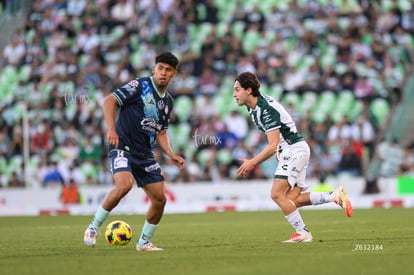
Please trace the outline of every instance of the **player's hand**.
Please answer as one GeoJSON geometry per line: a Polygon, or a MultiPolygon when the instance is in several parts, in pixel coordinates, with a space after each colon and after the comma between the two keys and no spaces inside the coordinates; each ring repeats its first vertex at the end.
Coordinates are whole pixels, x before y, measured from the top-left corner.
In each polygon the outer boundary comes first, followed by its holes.
{"type": "Polygon", "coordinates": [[[242,164],[237,171],[237,173],[240,177],[244,178],[247,177],[250,172],[254,169],[255,165],[255,164],[251,159],[247,159],[242,158],[238,159],[242,162],[242,164]]]}
{"type": "Polygon", "coordinates": [[[115,130],[116,129],[109,129],[107,132],[107,137],[108,143],[115,146],[115,148],[118,148],[119,142],[119,138],[115,130]]]}
{"type": "Polygon", "coordinates": [[[171,158],[171,160],[173,160],[175,164],[179,167],[180,170],[183,170],[185,166],[185,161],[182,157],[177,155],[173,155],[171,158]]]}

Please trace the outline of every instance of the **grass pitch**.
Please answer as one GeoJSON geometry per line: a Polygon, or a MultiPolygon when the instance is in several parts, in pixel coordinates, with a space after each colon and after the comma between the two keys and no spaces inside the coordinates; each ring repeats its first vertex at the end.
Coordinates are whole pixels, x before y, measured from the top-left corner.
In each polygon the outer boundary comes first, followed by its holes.
{"type": "Polygon", "coordinates": [[[287,239],[293,231],[280,211],[248,212],[236,212],[165,215],[153,240],[156,245],[165,248],[162,252],[145,253],[135,251],[135,244],[143,224],[144,216],[140,215],[121,216],[111,215],[101,229],[102,233],[107,223],[116,219],[125,220],[133,227],[133,241],[125,247],[112,247],[106,244],[103,235],[99,236],[97,246],[93,248],[85,247],[82,240],[84,230],[92,217],[85,216],[1,217],[0,228],[1,244],[0,249],[0,274],[5,275],[14,274],[23,275],[52,274],[67,275],[121,274],[166,274],[170,275],[203,274],[255,274],[414,274],[414,209],[386,209],[354,210],[353,218],[347,218],[342,210],[305,210],[300,212],[314,237],[314,243],[285,244],[280,241],[287,239]]]}

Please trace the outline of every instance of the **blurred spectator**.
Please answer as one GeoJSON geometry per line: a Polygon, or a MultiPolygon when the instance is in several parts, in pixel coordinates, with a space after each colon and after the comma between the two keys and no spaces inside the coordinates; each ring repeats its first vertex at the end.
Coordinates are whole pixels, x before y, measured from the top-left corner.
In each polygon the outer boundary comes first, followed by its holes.
{"type": "Polygon", "coordinates": [[[357,74],[352,70],[347,70],[341,77],[341,88],[344,90],[348,90],[353,91],[353,90],[355,86],[355,82],[357,78],[357,74]]]}
{"type": "Polygon", "coordinates": [[[0,189],[3,188],[8,188],[8,180],[5,174],[0,171],[0,189]]]}
{"type": "Polygon", "coordinates": [[[47,156],[45,155],[40,155],[40,159],[37,164],[35,171],[34,180],[33,184],[36,188],[39,187],[43,187],[44,180],[49,171],[48,160],[47,156]]]}
{"type": "Polygon", "coordinates": [[[116,1],[114,5],[110,8],[110,12],[112,24],[112,27],[117,25],[126,23],[127,21],[131,19],[134,13],[135,8],[134,10],[133,2],[135,1],[125,0],[118,0],[120,1],[116,1]]]}
{"type": "Polygon", "coordinates": [[[102,169],[98,172],[97,179],[98,184],[101,185],[107,185],[105,186],[113,185],[114,183],[112,175],[110,171],[109,170],[108,165],[102,165],[102,169]]]}
{"type": "Polygon", "coordinates": [[[357,128],[358,126],[359,132],[359,137],[355,137],[361,140],[365,148],[367,149],[368,153],[367,155],[369,160],[373,157],[376,139],[376,131],[374,125],[370,119],[369,120],[369,115],[367,110],[363,110],[360,117],[355,121],[356,125],[357,128]]]}
{"type": "Polygon", "coordinates": [[[24,144],[23,143],[23,132],[21,127],[17,126],[13,128],[12,138],[10,144],[9,142],[8,152],[12,155],[22,155],[23,153],[24,144]]]}
{"type": "MultiPolygon", "coordinates": [[[[323,84],[323,88],[327,90],[334,91],[336,91],[340,89],[340,79],[338,75],[332,66],[328,66],[324,71],[322,75],[322,79],[321,81],[323,84]]],[[[301,83],[302,82],[296,81],[298,83],[297,85],[301,83]]],[[[337,59],[339,61],[340,61],[338,57],[337,59]]],[[[347,61],[348,61],[348,59],[344,59],[347,61]]],[[[338,50],[339,52],[339,47],[338,50]]]]}
{"type": "Polygon", "coordinates": [[[218,9],[215,4],[215,0],[206,0],[204,8],[205,8],[205,15],[204,22],[208,22],[213,24],[217,24],[219,20],[218,19],[218,9]]]}
{"type": "Polygon", "coordinates": [[[198,155],[194,154],[193,153],[191,160],[186,163],[187,170],[188,176],[188,182],[190,182],[192,183],[200,181],[202,178],[202,172],[203,172],[201,167],[197,160],[196,156],[198,155]]]}
{"type": "Polygon", "coordinates": [[[43,7],[43,14],[42,11],[42,7],[40,7],[39,20],[38,25],[39,23],[39,26],[40,34],[48,38],[51,34],[56,26],[54,19],[54,11],[52,6],[48,5],[43,7]]]}
{"type": "Polygon", "coordinates": [[[311,190],[313,192],[328,192],[333,191],[333,189],[331,185],[326,182],[327,177],[327,173],[323,171],[321,171],[318,178],[319,180],[317,184],[318,185],[313,186],[311,190]]]}
{"type": "Polygon", "coordinates": [[[102,154],[102,150],[100,145],[95,143],[93,143],[92,136],[87,136],[84,141],[81,145],[79,151],[79,160],[82,161],[90,160],[94,162],[98,162],[101,158],[102,154]]]}
{"type": "Polygon", "coordinates": [[[18,36],[14,36],[8,43],[4,49],[3,52],[3,64],[5,65],[9,65],[19,67],[21,66],[25,55],[26,48],[24,43],[18,36]]]}
{"type": "Polygon", "coordinates": [[[49,168],[42,182],[44,187],[50,188],[63,186],[65,181],[61,173],[58,168],[58,164],[57,162],[53,162],[49,167],[49,168]]]}
{"type": "Polygon", "coordinates": [[[230,116],[226,117],[224,121],[227,127],[229,132],[233,133],[238,139],[243,139],[247,136],[248,130],[248,125],[245,117],[240,114],[237,110],[232,110],[230,114],[230,116]]]}
{"type": "Polygon", "coordinates": [[[172,93],[174,97],[176,97],[184,95],[194,98],[198,88],[197,78],[192,75],[187,71],[186,70],[182,70],[174,79],[171,87],[173,91],[172,93]]]}
{"type": "Polygon", "coordinates": [[[39,154],[46,153],[46,154],[50,153],[53,148],[54,148],[53,139],[53,135],[51,131],[50,132],[49,124],[47,120],[43,120],[37,127],[36,131],[32,137],[31,147],[30,152],[33,154],[39,154]]]}
{"type": "Polygon", "coordinates": [[[385,139],[381,142],[379,144],[377,148],[377,153],[379,158],[382,162],[381,166],[380,175],[383,177],[394,177],[398,174],[400,167],[404,160],[404,152],[403,148],[399,144],[397,138],[393,138],[389,141],[385,139]]]}
{"type": "Polygon", "coordinates": [[[218,129],[217,134],[218,140],[220,141],[217,145],[218,148],[220,149],[225,148],[232,149],[236,148],[237,144],[239,143],[239,139],[234,133],[229,131],[228,128],[228,127],[225,123],[222,128],[223,129],[218,129]]]}
{"type": "Polygon", "coordinates": [[[256,73],[256,69],[251,59],[251,56],[240,56],[236,64],[235,70],[236,68],[237,73],[248,72],[256,73]]]}
{"type": "Polygon", "coordinates": [[[83,12],[86,6],[87,0],[68,0],[67,7],[67,11],[69,15],[78,16],[80,16],[83,12]]]}
{"type": "Polygon", "coordinates": [[[298,71],[296,67],[290,67],[288,71],[284,74],[283,82],[283,86],[284,86],[286,92],[292,92],[294,93],[301,92],[303,87],[305,83],[305,74],[302,72],[298,71]]]}
{"type": "Polygon", "coordinates": [[[63,184],[62,186],[62,190],[60,195],[60,199],[63,204],[79,204],[80,202],[80,192],[77,184],[74,179],[71,178],[68,184],[63,184]]]}
{"type": "Polygon", "coordinates": [[[407,145],[404,149],[404,158],[402,163],[400,167],[400,173],[407,176],[414,177],[414,148],[413,144],[409,144],[411,145],[407,145]]]}
{"type": "Polygon", "coordinates": [[[163,172],[164,176],[166,179],[166,181],[170,181],[172,182],[176,181],[177,177],[179,176],[180,172],[179,168],[177,167],[173,161],[168,158],[166,158],[166,162],[163,167],[163,172]]]}
{"type": "Polygon", "coordinates": [[[11,142],[8,136],[7,132],[7,128],[5,128],[0,131],[0,157],[2,156],[6,156],[9,154],[11,146],[10,145],[11,142]]]}
{"type": "Polygon", "coordinates": [[[23,188],[25,187],[24,180],[16,171],[14,171],[11,173],[11,177],[8,183],[8,187],[13,188],[23,188]]]}
{"type": "Polygon", "coordinates": [[[259,5],[255,4],[256,5],[253,5],[252,9],[246,12],[243,18],[243,22],[245,23],[245,30],[247,30],[252,26],[257,29],[258,33],[264,30],[265,21],[265,17],[263,13],[260,9],[259,5]]]}
{"type": "Polygon", "coordinates": [[[58,165],[58,169],[62,176],[65,182],[67,182],[71,179],[73,179],[79,184],[80,184],[86,181],[85,176],[80,167],[78,161],[74,161],[70,166],[62,165],[58,165]]]}
{"type": "Polygon", "coordinates": [[[60,156],[61,160],[64,165],[68,167],[72,165],[75,159],[78,158],[80,152],[80,148],[76,140],[69,138],[67,138],[61,146],[59,146],[58,152],[60,156]]]}
{"type": "MultiPolygon", "coordinates": [[[[97,48],[95,48],[90,51],[88,55],[85,56],[86,60],[84,65],[81,69],[81,71],[83,78],[83,83],[86,85],[90,85],[97,86],[100,82],[100,67],[106,65],[103,57],[97,48]]],[[[118,72],[117,76],[121,77],[122,70],[118,72]]],[[[127,70],[128,68],[124,62],[121,62],[121,66],[126,66],[127,70]]],[[[133,70],[134,69],[130,68],[129,69],[133,71],[133,70]]],[[[122,69],[124,68],[126,67],[122,67],[122,69]]]]}
{"type": "Polygon", "coordinates": [[[212,70],[210,67],[206,66],[202,69],[202,71],[201,75],[197,78],[198,84],[198,90],[200,94],[200,95],[204,96],[213,97],[217,92],[219,85],[219,80],[217,76],[212,70]]]}
{"type": "Polygon", "coordinates": [[[76,42],[77,46],[81,49],[83,53],[91,53],[95,50],[97,49],[101,42],[98,34],[97,31],[96,27],[92,26],[84,26],[83,28],[77,37],[76,42]]]}
{"type": "Polygon", "coordinates": [[[327,138],[327,142],[330,143],[337,141],[341,142],[348,139],[352,137],[352,128],[348,122],[348,121],[345,117],[339,120],[328,129],[327,138]]]}
{"type": "Polygon", "coordinates": [[[212,96],[204,95],[198,95],[196,103],[196,107],[194,111],[196,116],[204,120],[212,118],[215,118],[220,121],[222,119],[217,115],[218,113],[218,106],[212,101],[213,97],[212,96]]]}
{"type": "MultiPolygon", "coordinates": [[[[329,175],[335,175],[337,171],[338,167],[338,160],[335,158],[331,154],[328,150],[324,149],[325,150],[322,150],[320,154],[316,154],[314,171],[315,175],[312,176],[316,176],[319,172],[319,174],[322,173],[329,175]]],[[[340,160],[339,158],[339,162],[343,159],[341,158],[340,160]]]]}
{"type": "Polygon", "coordinates": [[[355,98],[363,100],[370,103],[375,96],[375,93],[373,89],[373,87],[369,82],[367,76],[362,76],[355,81],[354,89],[355,98]]]}
{"type": "MultiPolygon", "coordinates": [[[[118,67],[116,74],[118,77],[118,81],[121,83],[127,83],[130,79],[134,79],[135,77],[135,70],[132,64],[129,56],[125,56],[119,64],[118,67]]],[[[100,78],[100,69],[101,67],[105,67],[101,59],[100,64],[98,64],[97,73],[97,79],[98,83],[102,82],[100,78]]]]}
{"type": "Polygon", "coordinates": [[[362,162],[360,157],[356,151],[354,147],[351,143],[347,145],[342,147],[342,151],[341,156],[336,172],[339,176],[343,173],[345,173],[352,176],[357,177],[362,175],[362,162]]]}

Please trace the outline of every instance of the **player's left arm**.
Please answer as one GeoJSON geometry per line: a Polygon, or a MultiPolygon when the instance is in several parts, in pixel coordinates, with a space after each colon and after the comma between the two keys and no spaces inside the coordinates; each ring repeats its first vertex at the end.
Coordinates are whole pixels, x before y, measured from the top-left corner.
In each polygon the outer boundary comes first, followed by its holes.
{"type": "Polygon", "coordinates": [[[257,155],[251,159],[239,159],[243,162],[242,164],[237,171],[237,174],[242,177],[246,177],[257,165],[265,161],[275,154],[278,148],[278,147],[280,140],[280,132],[278,128],[267,133],[267,137],[268,143],[264,149],[257,155]]]}
{"type": "Polygon", "coordinates": [[[161,148],[167,155],[180,169],[181,170],[183,169],[185,165],[185,161],[182,157],[175,154],[171,146],[166,130],[162,130],[157,133],[156,139],[157,143],[161,148]]]}

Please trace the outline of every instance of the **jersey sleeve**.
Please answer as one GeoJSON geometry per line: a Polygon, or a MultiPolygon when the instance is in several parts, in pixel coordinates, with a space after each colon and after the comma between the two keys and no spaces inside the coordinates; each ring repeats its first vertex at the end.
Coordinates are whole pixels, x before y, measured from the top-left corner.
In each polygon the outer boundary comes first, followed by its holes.
{"type": "Polygon", "coordinates": [[[276,129],[279,129],[281,126],[281,122],[280,113],[275,110],[276,109],[271,108],[267,108],[263,111],[262,118],[261,116],[262,123],[265,133],[267,133],[276,129]]]}
{"type": "Polygon", "coordinates": [[[134,102],[135,98],[140,95],[140,94],[142,87],[140,83],[136,78],[128,83],[112,92],[111,96],[114,96],[117,101],[119,106],[123,106],[128,104],[132,102],[134,102]]]}

